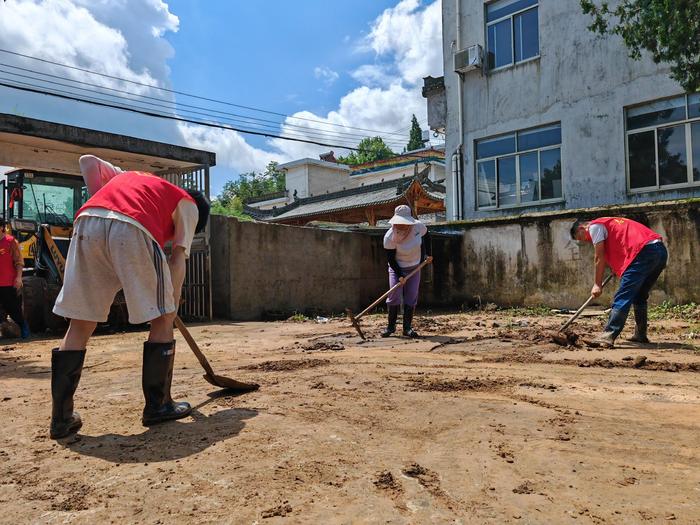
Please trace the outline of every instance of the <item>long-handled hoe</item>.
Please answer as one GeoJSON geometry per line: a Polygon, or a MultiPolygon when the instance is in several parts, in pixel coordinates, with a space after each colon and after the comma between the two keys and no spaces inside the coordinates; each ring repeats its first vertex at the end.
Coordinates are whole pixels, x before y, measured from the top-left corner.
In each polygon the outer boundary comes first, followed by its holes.
{"type": "Polygon", "coordinates": [[[203,376],[206,381],[215,386],[229,390],[233,392],[241,393],[253,391],[258,389],[260,385],[253,383],[245,383],[223,376],[216,374],[206,358],[199,348],[196,342],[180,318],[176,316],[174,321],[176,326],[182,334],[190,348],[197,358],[200,364],[206,372],[203,376]]]}
{"type": "Polygon", "coordinates": [[[352,312],[348,307],[346,312],[353,326],[363,340],[366,338],[359,324],[360,319],[375,307],[390,294],[395,290],[403,286],[405,282],[406,282],[422,268],[433,261],[431,255],[405,277],[403,283],[401,282],[397,283],[365,309],[356,316],[352,312]]]}

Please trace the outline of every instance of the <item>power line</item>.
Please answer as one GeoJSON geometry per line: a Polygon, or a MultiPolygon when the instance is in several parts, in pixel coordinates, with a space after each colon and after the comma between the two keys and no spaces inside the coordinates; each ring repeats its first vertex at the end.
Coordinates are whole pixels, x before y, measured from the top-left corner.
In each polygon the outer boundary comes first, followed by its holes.
{"type": "MultiPolygon", "coordinates": [[[[349,143],[350,139],[335,136],[319,130],[308,129],[303,133],[293,130],[284,130],[280,133],[285,137],[302,138],[310,138],[322,140],[336,140],[342,143],[342,148],[347,149],[352,148],[357,142],[349,143]]],[[[97,92],[98,94],[127,101],[133,104],[145,104],[143,105],[126,105],[120,102],[120,108],[154,111],[159,111],[160,116],[177,116],[177,113],[167,113],[153,108],[161,107],[173,112],[178,109],[167,105],[141,101],[105,93],[97,92]]],[[[51,87],[51,93],[58,93],[85,98],[80,99],[87,102],[94,101],[114,103],[113,100],[96,97],[87,97],[71,91],[62,90],[51,87]]],[[[178,112],[184,116],[189,117],[193,115],[216,118],[216,119],[241,123],[240,119],[232,119],[210,114],[210,113],[187,110],[178,112]]],[[[64,84],[15,73],[8,72],[12,75],[39,81],[50,84],[59,85],[88,92],[92,94],[92,90],[64,84]]],[[[257,127],[259,130],[278,131],[278,128],[268,125],[243,121],[243,123],[257,127]]],[[[36,86],[14,79],[4,79],[12,82],[16,85],[31,87],[36,86]]],[[[1,69],[0,73],[8,73],[1,69]]]]}
{"type": "MultiPolygon", "coordinates": [[[[0,81],[0,85],[18,89],[90,104],[100,105],[105,107],[138,113],[150,116],[187,122],[207,126],[215,125],[222,126],[226,129],[243,133],[303,142],[308,138],[310,143],[314,143],[311,139],[325,140],[326,139],[304,135],[297,135],[289,133],[283,135],[263,130],[248,129],[235,127],[215,121],[205,120],[197,120],[188,115],[179,115],[175,113],[169,113],[148,107],[120,103],[118,104],[111,100],[97,97],[81,97],[75,93],[58,89],[54,89],[50,91],[43,90],[36,86],[16,80],[11,80],[12,84],[5,84],[0,81]]],[[[343,143],[333,146],[345,149],[353,149],[352,145],[343,143]]]]}
{"type": "Polygon", "coordinates": [[[147,110],[132,108],[115,104],[84,99],[74,96],[46,91],[33,87],[23,87],[0,81],[0,86],[32,93],[46,95],[73,101],[81,102],[108,108],[126,111],[146,116],[166,119],[220,129],[234,131],[241,133],[266,137],[305,143],[326,147],[347,149],[357,151],[357,148],[305,139],[287,137],[270,133],[243,129],[228,125],[211,122],[202,121],[181,117],[174,115],[166,115],[147,110]]]}
{"type": "Polygon", "coordinates": [[[381,135],[399,135],[398,133],[394,133],[327,122],[301,117],[293,116],[282,113],[262,109],[201,96],[189,93],[149,84],[144,83],[90,70],[88,69],[57,62],[0,48],[0,52],[9,54],[54,65],[108,78],[137,85],[197,99],[249,110],[283,117],[312,122],[319,124],[375,133],[381,135]]]}
{"type": "MultiPolygon", "coordinates": [[[[119,105],[114,103],[81,98],[72,94],[62,94],[57,92],[47,91],[25,83],[16,82],[25,86],[10,84],[0,78],[0,86],[25,92],[49,96],[108,108],[130,112],[146,116],[177,121],[219,129],[234,131],[245,134],[310,144],[325,147],[338,148],[356,151],[360,150],[356,147],[352,147],[302,138],[294,138],[262,131],[249,130],[225,124],[182,117],[174,114],[166,114],[131,106],[119,105]]],[[[421,155],[403,154],[403,158],[426,158],[421,155]]]]}
{"type": "MultiPolygon", "coordinates": [[[[43,76],[67,81],[73,83],[116,92],[127,95],[165,103],[169,106],[162,106],[176,111],[177,107],[200,109],[219,114],[236,117],[228,120],[239,123],[256,125],[260,122],[274,124],[276,129],[280,126],[303,130],[308,133],[335,136],[343,139],[347,138],[358,142],[368,136],[338,131],[332,131],[286,123],[223,111],[212,108],[187,104],[156,97],[131,92],[124,90],[78,80],[70,79],[47,73],[0,62],[0,66],[6,67],[43,76]]],[[[25,75],[12,71],[0,70],[0,72],[11,75],[66,87],[91,92],[91,90],[30,75],[25,75]]],[[[99,92],[105,95],[117,98],[125,98],[115,95],[99,92]]],[[[387,142],[398,147],[401,143],[392,141],[387,142]]]]}

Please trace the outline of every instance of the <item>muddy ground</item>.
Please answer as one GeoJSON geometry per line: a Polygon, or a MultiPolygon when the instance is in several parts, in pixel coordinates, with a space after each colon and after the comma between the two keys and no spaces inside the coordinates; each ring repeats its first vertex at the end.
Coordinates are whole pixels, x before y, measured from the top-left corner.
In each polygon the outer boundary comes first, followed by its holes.
{"type": "MultiPolygon", "coordinates": [[[[208,324],[191,327],[218,373],[261,384],[260,391],[236,397],[214,397],[215,389],[202,380],[199,365],[180,338],[172,394],[197,406],[193,417],[147,429],[141,426],[140,346],[144,333],[102,335],[93,339],[75,404],[86,423],[78,436],[55,443],[48,438],[51,338],[0,346],[0,406],[4,420],[0,430],[0,523],[511,523],[700,523],[700,343],[692,325],[682,321],[656,321],[651,336],[659,344],[643,346],[622,342],[618,348],[603,351],[552,344],[543,332],[566,318],[483,311],[454,315],[421,316],[416,325],[424,339],[378,338],[383,318],[376,315],[362,322],[371,339],[362,343],[347,321],[208,324]]],[[[601,325],[601,318],[585,318],[575,326],[579,333],[595,332],[601,325]]]]}

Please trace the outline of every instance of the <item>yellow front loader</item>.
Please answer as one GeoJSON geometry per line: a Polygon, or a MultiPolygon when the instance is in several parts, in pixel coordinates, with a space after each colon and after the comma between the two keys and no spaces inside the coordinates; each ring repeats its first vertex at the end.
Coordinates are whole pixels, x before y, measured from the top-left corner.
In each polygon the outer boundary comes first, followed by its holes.
{"type": "MultiPolygon", "coordinates": [[[[72,235],[74,215],[88,197],[82,177],[62,174],[24,170],[14,170],[6,174],[3,194],[4,200],[3,215],[10,226],[12,235],[18,240],[25,265],[23,280],[24,287],[23,296],[25,316],[33,333],[40,333],[46,330],[57,331],[64,329],[67,321],[51,313],[62,284],[69,244],[72,235]]],[[[123,298],[115,300],[110,317],[110,324],[119,325],[126,323],[123,298]]]]}

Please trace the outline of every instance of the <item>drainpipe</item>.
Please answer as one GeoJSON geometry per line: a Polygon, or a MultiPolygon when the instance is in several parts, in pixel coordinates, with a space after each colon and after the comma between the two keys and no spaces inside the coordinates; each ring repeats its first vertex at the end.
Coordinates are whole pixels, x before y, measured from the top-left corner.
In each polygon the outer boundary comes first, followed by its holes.
{"type": "MultiPolygon", "coordinates": [[[[463,219],[463,166],[464,162],[463,155],[464,125],[464,88],[462,74],[456,73],[458,80],[458,96],[459,140],[458,145],[453,154],[452,177],[453,175],[453,186],[455,193],[453,200],[454,219],[460,220],[463,219]]],[[[456,51],[462,50],[462,28],[461,21],[462,15],[461,0],[455,0],[456,14],[456,51]]]]}

